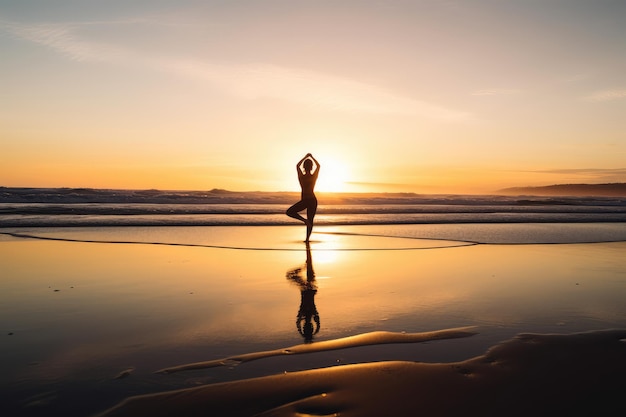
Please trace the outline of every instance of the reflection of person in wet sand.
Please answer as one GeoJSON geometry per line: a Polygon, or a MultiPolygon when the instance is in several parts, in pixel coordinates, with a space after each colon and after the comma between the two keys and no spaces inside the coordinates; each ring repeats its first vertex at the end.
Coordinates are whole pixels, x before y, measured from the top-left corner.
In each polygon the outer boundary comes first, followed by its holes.
{"type": "Polygon", "coordinates": [[[296,164],[298,177],[301,188],[301,200],[289,208],[286,212],[288,216],[301,221],[307,225],[306,243],[308,242],[312,231],[314,218],[317,207],[317,200],[314,193],[314,189],[320,169],[320,163],[309,153],[296,164]],[[306,209],[307,211],[307,218],[303,217],[298,213],[306,209]]]}
{"type": "Polygon", "coordinates": [[[306,267],[306,281],[302,275],[302,268],[300,267],[288,271],[286,275],[287,279],[298,285],[301,291],[301,303],[296,320],[296,324],[298,331],[304,338],[305,343],[311,343],[314,335],[318,333],[320,328],[320,320],[315,303],[314,298],[317,292],[317,286],[315,280],[315,274],[313,268],[310,247],[307,243],[306,250],[307,254],[306,267]]]}

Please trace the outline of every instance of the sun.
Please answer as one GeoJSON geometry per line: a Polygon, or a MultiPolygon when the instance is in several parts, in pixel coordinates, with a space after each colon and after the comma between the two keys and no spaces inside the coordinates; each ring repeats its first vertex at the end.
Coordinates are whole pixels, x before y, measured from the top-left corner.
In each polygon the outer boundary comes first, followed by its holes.
{"type": "Polygon", "coordinates": [[[337,160],[326,157],[320,160],[321,168],[320,173],[315,187],[316,191],[327,192],[346,192],[349,188],[348,179],[349,181],[349,171],[347,165],[337,160]]]}

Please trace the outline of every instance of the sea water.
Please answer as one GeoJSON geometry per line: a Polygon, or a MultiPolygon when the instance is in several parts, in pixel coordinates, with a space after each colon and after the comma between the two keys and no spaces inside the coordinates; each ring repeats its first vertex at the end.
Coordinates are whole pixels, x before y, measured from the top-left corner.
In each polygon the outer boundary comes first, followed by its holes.
{"type": "MultiPolygon", "coordinates": [[[[0,194],[0,227],[101,226],[181,226],[254,225],[263,226],[297,224],[294,220],[285,216],[285,210],[298,199],[297,193],[262,193],[258,192],[236,193],[217,191],[203,193],[193,192],[134,191],[75,189],[5,189],[0,194]]],[[[322,225],[427,224],[492,223],[569,223],[626,222],[626,199],[603,197],[557,197],[445,195],[385,194],[321,194],[315,224],[322,225]]]]}

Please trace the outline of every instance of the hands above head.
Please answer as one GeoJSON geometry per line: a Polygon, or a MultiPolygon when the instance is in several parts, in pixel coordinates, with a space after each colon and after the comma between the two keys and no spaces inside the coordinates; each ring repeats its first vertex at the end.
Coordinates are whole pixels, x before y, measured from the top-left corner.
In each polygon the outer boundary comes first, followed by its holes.
{"type": "Polygon", "coordinates": [[[319,163],[311,153],[307,153],[297,164],[298,169],[303,162],[308,159],[310,159],[317,165],[318,169],[320,165],[319,163]]]}

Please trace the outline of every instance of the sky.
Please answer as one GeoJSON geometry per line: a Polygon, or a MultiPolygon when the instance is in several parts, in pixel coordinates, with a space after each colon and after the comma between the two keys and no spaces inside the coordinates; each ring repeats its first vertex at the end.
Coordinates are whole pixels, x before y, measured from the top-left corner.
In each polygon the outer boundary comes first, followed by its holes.
{"type": "Polygon", "coordinates": [[[405,0],[203,0],[0,0],[0,185],[20,187],[78,187],[175,190],[296,191],[299,187],[294,166],[309,151],[321,162],[317,191],[448,193],[485,194],[507,187],[576,183],[626,182],[626,0],[469,0],[465,1],[405,0]]]}

